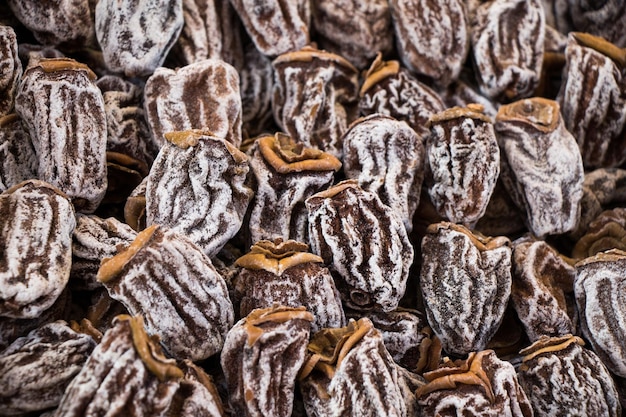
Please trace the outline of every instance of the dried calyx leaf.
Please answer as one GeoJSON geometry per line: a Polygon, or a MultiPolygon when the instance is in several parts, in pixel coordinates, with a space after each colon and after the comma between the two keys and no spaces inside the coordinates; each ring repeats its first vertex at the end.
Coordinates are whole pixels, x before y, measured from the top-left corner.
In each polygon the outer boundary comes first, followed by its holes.
{"type": "Polygon", "coordinates": [[[265,270],[279,276],[288,269],[301,264],[313,262],[318,263],[323,263],[323,259],[317,255],[308,252],[308,245],[294,240],[283,241],[282,238],[276,238],[274,241],[262,240],[256,243],[251,247],[251,251],[236,260],[235,264],[240,267],[253,270],[265,270]]]}
{"type": "Polygon", "coordinates": [[[579,45],[591,48],[615,61],[621,68],[626,68],[626,48],[620,48],[602,37],[593,35],[589,33],[577,32],[572,32],[573,37],[575,38],[579,45]]]}
{"type": "Polygon", "coordinates": [[[477,385],[483,389],[489,401],[493,402],[495,398],[489,377],[486,373],[482,366],[483,357],[494,351],[488,350],[477,352],[471,352],[466,360],[462,360],[452,361],[448,359],[438,369],[423,374],[428,383],[420,387],[416,391],[416,397],[420,398],[434,391],[450,389],[456,389],[458,384],[477,385]]]}
{"type": "Polygon", "coordinates": [[[618,249],[612,249],[602,252],[598,253],[595,255],[584,259],[576,263],[575,266],[577,268],[590,264],[598,262],[609,262],[626,261],[626,252],[618,249]]]}
{"type": "Polygon", "coordinates": [[[164,356],[156,336],[151,337],[145,332],[143,317],[139,316],[120,315],[114,320],[128,321],[131,329],[132,334],[133,344],[138,354],[148,369],[162,381],[174,378],[183,378],[183,371],[177,366],[175,359],[169,359],[164,356]]]}
{"type": "Polygon", "coordinates": [[[415,368],[414,372],[421,374],[427,371],[436,369],[440,363],[442,348],[441,340],[434,334],[431,328],[427,326],[420,331],[427,336],[420,342],[419,351],[420,356],[415,368]]]}
{"type": "Polygon", "coordinates": [[[116,278],[122,271],[124,267],[143,247],[147,245],[156,231],[160,227],[157,225],[152,225],[139,233],[133,242],[126,248],[112,258],[106,258],[102,260],[100,268],[97,274],[97,280],[100,282],[108,282],[116,278]]]}
{"type": "Polygon", "coordinates": [[[285,306],[273,306],[268,308],[253,310],[245,319],[244,325],[248,335],[247,341],[248,346],[252,346],[262,335],[264,332],[262,325],[269,322],[282,323],[295,319],[306,320],[310,322],[314,322],[314,316],[303,306],[294,308],[285,306]]]}
{"type": "Polygon", "coordinates": [[[485,114],[485,110],[483,105],[476,103],[471,103],[464,107],[454,107],[444,110],[443,112],[437,113],[430,117],[426,127],[430,127],[433,123],[439,123],[459,118],[470,118],[484,121],[488,123],[493,123],[490,117],[485,114]]]}
{"type": "Polygon", "coordinates": [[[164,134],[165,139],[171,143],[183,149],[186,149],[197,145],[201,137],[206,136],[211,136],[212,133],[204,130],[192,129],[193,130],[178,131],[168,132],[164,134]]]}
{"type": "Polygon", "coordinates": [[[585,343],[580,337],[568,334],[567,335],[556,337],[543,336],[530,346],[521,350],[520,353],[523,357],[523,363],[527,362],[540,355],[546,353],[551,353],[560,351],[565,349],[574,343],[584,347],[585,343]]]}
{"type": "Polygon", "coordinates": [[[259,149],[265,160],[278,172],[284,174],[293,172],[312,171],[328,171],[332,170],[337,171],[341,168],[341,162],[334,156],[315,148],[304,147],[304,144],[295,142],[289,135],[278,132],[274,136],[268,135],[258,138],[258,143],[259,149]]]}
{"type": "Polygon", "coordinates": [[[37,62],[36,66],[41,67],[44,72],[49,73],[63,71],[67,70],[76,71],[84,71],[87,75],[90,80],[95,81],[97,78],[96,74],[85,64],[81,63],[70,58],[43,58],[37,62]]]}
{"type": "Polygon", "coordinates": [[[308,346],[310,356],[303,366],[298,377],[301,380],[307,377],[314,369],[323,372],[331,380],[336,370],[340,365],[342,361],[350,351],[369,331],[373,329],[373,325],[371,321],[363,319],[355,321],[352,318],[347,326],[339,328],[330,328],[324,329],[316,333],[312,338],[308,346]]]}
{"type": "Polygon", "coordinates": [[[99,344],[102,339],[103,334],[99,330],[94,327],[90,320],[84,318],[78,322],[74,320],[70,321],[70,328],[77,333],[81,333],[86,334],[90,336],[99,344]]]}
{"type": "Polygon", "coordinates": [[[517,101],[507,105],[502,105],[499,109],[496,118],[496,122],[517,122],[531,125],[536,129],[547,133],[553,131],[557,126],[560,119],[560,109],[559,105],[556,101],[538,97],[534,97],[517,101]]]}
{"type": "Polygon", "coordinates": [[[318,49],[313,45],[303,47],[299,50],[286,53],[281,55],[274,60],[274,65],[284,62],[291,62],[298,61],[309,62],[315,59],[332,62],[344,67],[345,67],[354,72],[358,71],[349,61],[339,55],[333,53],[318,49]]]}
{"type": "Polygon", "coordinates": [[[383,61],[382,54],[379,53],[368,70],[364,75],[364,81],[359,93],[361,97],[371,88],[378,83],[386,78],[397,74],[400,69],[400,62],[395,60],[389,61],[383,61]]]}
{"type": "Polygon", "coordinates": [[[465,226],[459,224],[448,222],[438,222],[440,223],[435,223],[428,226],[426,232],[430,234],[438,233],[441,229],[446,229],[465,234],[472,242],[475,247],[480,251],[489,251],[504,246],[509,246],[511,243],[509,239],[503,236],[491,237],[485,236],[477,232],[473,232],[465,226]]]}

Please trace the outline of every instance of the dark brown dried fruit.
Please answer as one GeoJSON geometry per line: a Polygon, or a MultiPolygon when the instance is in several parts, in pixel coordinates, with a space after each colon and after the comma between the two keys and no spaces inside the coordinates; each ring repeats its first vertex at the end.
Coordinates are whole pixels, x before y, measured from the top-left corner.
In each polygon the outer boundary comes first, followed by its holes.
{"type": "Polygon", "coordinates": [[[403,391],[400,380],[402,376],[386,348],[380,334],[369,319],[363,318],[357,321],[351,320],[347,327],[332,329],[324,329],[313,336],[308,347],[308,357],[299,375],[300,389],[302,393],[306,410],[308,415],[324,416],[343,415],[370,417],[382,415],[391,416],[405,416],[407,412],[407,404],[410,400],[403,391]]]}
{"type": "Polygon", "coordinates": [[[308,241],[308,228],[307,211],[304,205],[305,200],[312,195],[332,185],[335,172],[341,168],[341,162],[334,156],[315,148],[309,148],[281,132],[274,135],[264,135],[256,139],[255,143],[249,151],[250,159],[250,168],[254,181],[255,194],[250,204],[248,226],[251,243],[264,239],[273,239],[279,237],[286,240],[291,239],[303,242],[308,241]]]}
{"type": "Polygon", "coordinates": [[[446,108],[440,96],[432,89],[417,79],[405,68],[401,67],[398,61],[383,61],[380,53],[366,73],[365,78],[360,90],[359,111],[362,116],[378,113],[393,117],[398,120],[407,122],[416,132],[421,139],[429,132],[426,125],[429,118],[434,114],[442,111],[446,108]]]}
{"type": "Polygon", "coordinates": [[[220,360],[228,386],[230,404],[233,408],[233,414],[245,416],[265,416],[288,417],[292,415],[294,392],[297,375],[305,360],[310,329],[310,324],[315,318],[304,307],[296,308],[276,306],[270,308],[253,310],[249,315],[235,324],[226,337],[220,360]]]}
{"type": "Polygon", "coordinates": [[[576,264],[577,273],[574,285],[576,303],[578,308],[582,333],[589,342],[602,361],[612,373],[623,377],[626,376],[626,331],[623,325],[623,318],[626,313],[623,300],[623,289],[625,282],[626,252],[615,249],[584,259],[576,264]]]}
{"type": "Polygon", "coordinates": [[[180,34],[184,22],[183,15],[182,0],[98,0],[95,9],[95,26],[96,36],[103,53],[103,57],[107,67],[114,72],[123,73],[128,77],[149,75],[158,67],[162,65],[168,53],[180,34]]]}
{"type": "Polygon", "coordinates": [[[210,257],[216,255],[221,249],[237,232],[240,228],[253,192],[244,184],[249,169],[247,156],[227,141],[214,136],[204,131],[193,130],[180,132],[171,132],[166,135],[167,142],[163,147],[153,164],[146,185],[146,225],[156,224],[164,226],[185,235],[195,243],[210,257]]]}
{"type": "Polygon", "coordinates": [[[0,24],[0,68],[2,68],[2,73],[0,73],[0,118],[9,114],[13,109],[16,92],[22,73],[22,64],[18,54],[18,46],[16,34],[12,27],[0,24]]]}
{"type": "Polygon", "coordinates": [[[408,232],[412,230],[412,218],[419,204],[420,190],[424,176],[424,166],[425,152],[422,140],[406,122],[397,120],[392,117],[379,114],[375,114],[355,120],[349,127],[343,137],[343,170],[347,178],[357,180],[360,188],[378,194],[382,202],[396,211],[401,218],[408,232]]]}
{"type": "Polygon", "coordinates": [[[255,309],[268,308],[275,304],[291,307],[303,306],[316,317],[311,326],[312,333],[327,327],[340,327],[345,325],[345,319],[339,294],[329,270],[324,266],[322,258],[309,252],[308,245],[292,240],[283,241],[279,239],[272,241],[258,241],[247,254],[237,259],[236,263],[241,269],[233,279],[234,295],[234,302],[239,308],[239,317],[245,317],[255,309]]]}
{"type": "Polygon", "coordinates": [[[590,223],[586,232],[576,243],[572,252],[572,257],[578,259],[583,259],[604,251],[612,249],[626,250],[626,208],[617,207],[611,210],[604,211],[598,215],[594,221],[590,223]]]}
{"type": "Polygon", "coordinates": [[[427,77],[439,85],[446,86],[458,77],[468,54],[470,41],[468,25],[466,21],[466,6],[464,1],[458,0],[433,1],[429,0],[393,0],[389,3],[391,8],[398,52],[402,61],[406,67],[416,73],[427,77]]]}
{"type": "Polygon", "coordinates": [[[404,295],[410,267],[413,261],[413,249],[404,226],[399,216],[382,203],[376,194],[364,190],[353,180],[346,180],[307,199],[305,203],[309,214],[309,237],[312,251],[322,257],[327,265],[336,273],[336,284],[345,305],[351,308],[359,310],[381,309],[386,312],[394,310],[398,305],[400,298],[404,295]]]}
{"type": "Polygon", "coordinates": [[[0,117],[0,193],[23,181],[37,177],[37,168],[38,162],[33,145],[18,116],[14,113],[0,117]]]}
{"type": "Polygon", "coordinates": [[[49,184],[36,180],[31,180],[18,184],[0,195],[0,317],[25,318],[34,318],[53,305],[65,287],[69,279],[71,264],[71,246],[72,232],[75,226],[75,213],[68,197],[49,184]]]}
{"type": "Polygon", "coordinates": [[[231,4],[237,12],[246,30],[259,51],[268,56],[275,56],[302,48],[310,43],[309,27],[311,16],[311,3],[307,0],[267,0],[260,2],[251,2],[244,0],[230,0],[231,4]]]}
{"type": "Polygon", "coordinates": [[[16,340],[8,347],[0,353],[0,405],[3,415],[21,415],[31,412],[42,411],[58,405],[66,388],[82,367],[97,344],[90,335],[75,332],[63,321],[57,321],[43,326],[16,340]]]}
{"type": "Polygon", "coordinates": [[[541,0],[494,0],[480,3],[470,16],[470,30],[477,80],[481,89],[487,96],[499,101],[513,101],[532,96],[539,83],[543,59],[545,28],[545,18],[541,0]]]}
{"type": "Polygon", "coordinates": [[[146,228],[146,192],[148,177],[145,177],[142,181],[131,193],[128,197],[124,207],[124,221],[135,230],[140,231],[146,228]]]}
{"type": "Polygon", "coordinates": [[[483,350],[500,325],[508,302],[511,290],[511,255],[510,240],[505,237],[487,237],[473,233],[465,227],[451,223],[443,222],[430,225],[422,241],[422,263],[420,277],[420,285],[429,324],[442,343],[443,349],[447,352],[460,355],[465,355],[473,351],[483,350]]]}
{"type": "Polygon", "coordinates": [[[272,103],[274,118],[278,125],[294,139],[308,147],[316,147],[341,159],[343,147],[340,139],[350,123],[357,117],[358,71],[351,63],[341,56],[311,47],[306,47],[297,51],[284,54],[275,59],[272,64],[274,69],[274,82],[272,103]]]}
{"type": "Polygon", "coordinates": [[[560,90],[557,97],[561,107],[565,125],[576,139],[586,168],[608,167],[619,166],[626,160],[626,147],[624,139],[626,123],[626,90],[623,72],[626,65],[626,53],[604,39],[581,33],[569,33],[566,54],[566,65],[560,90]]]}
{"type": "Polygon", "coordinates": [[[538,340],[542,336],[560,336],[571,333],[576,334],[578,318],[575,304],[573,283],[576,275],[576,269],[554,249],[545,242],[526,238],[514,241],[513,256],[513,271],[514,275],[511,293],[512,302],[531,342],[538,340]]]}
{"type": "Polygon", "coordinates": [[[112,416],[145,417],[162,415],[169,406],[179,386],[179,382],[183,375],[182,370],[176,366],[175,361],[164,356],[158,342],[158,338],[147,336],[141,316],[133,317],[122,315],[117,317],[112,328],[105,333],[101,342],[94,350],[82,369],[69,385],[54,415],[58,417],[101,416],[112,416]]]}
{"type": "Polygon", "coordinates": [[[270,59],[265,56],[252,45],[248,45],[245,51],[244,58],[244,66],[239,69],[240,87],[240,91],[242,103],[242,129],[243,139],[249,138],[253,138],[263,133],[271,130],[274,122],[273,118],[271,102],[272,98],[274,77],[273,70],[270,59]]]}
{"type": "Polygon", "coordinates": [[[236,69],[222,60],[214,59],[206,59],[175,70],[163,67],[157,68],[147,81],[144,90],[144,104],[147,119],[154,141],[162,147],[167,141],[164,135],[170,132],[195,129],[210,132],[212,136],[227,140],[236,147],[240,145],[242,138],[242,107],[239,86],[239,77],[236,69]]]}
{"type": "Polygon", "coordinates": [[[390,8],[388,0],[372,0],[368,1],[350,0],[316,0],[313,4],[313,24],[315,31],[315,37],[321,48],[337,54],[345,58],[358,68],[362,69],[368,65],[379,52],[387,55],[393,48],[393,31],[390,8]]]}
{"type": "Polygon", "coordinates": [[[43,59],[25,70],[18,92],[15,108],[32,140],[38,160],[38,178],[54,185],[70,197],[77,211],[89,213],[95,210],[104,196],[107,187],[106,166],[106,146],[107,130],[105,109],[102,94],[94,82],[96,76],[87,66],[67,58],[43,59]]]}
{"type": "Polygon", "coordinates": [[[570,334],[552,338],[544,336],[530,346],[520,352],[524,357],[518,371],[519,383],[524,389],[532,405],[535,415],[548,415],[621,416],[621,408],[616,387],[612,377],[602,362],[594,352],[585,348],[583,340],[570,334]]]}
{"type": "Polygon", "coordinates": [[[426,140],[426,159],[429,169],[426,181],[430,197],[440,215],[452,222],[472,225],[483,216],[495,187],[500,171],[500,152],[491,119],[484,114],[482,106],[471,104],[464,108],[454,107],[432,116],[429,120],[430,133],[426,140]]]}
{"type": "Polygon", "coordinates": [[[218,390],[211,376],[205,373],[201,367],[194,365],[190,360],[184,360],[178,364],[184,374],[177,391],[165,415],[168,417],[182,417],[186,416],[203,417],[221,417],[226,415],[224,409],[218,390]]]}
{"type": "Polygon", "coordinates": [[[614,1],[606,1],[590,2],[583,0],[568,0],[566,9],[568,13],[567,18],[571,19],[571,24],[576,31],[589,33],[603,38],[622,48],[626,47],[626,2],[620,0],[614,1]]]}
{"type": "Polygon", "coordinates": [[[575,229],[580,215],[580,204],[583,192],[584,170],[580,152],[573,136],[565,127],[556,101],[536,97],[522,100],[500,107],[496,120],[495,128],[502,157],[501,176],[503,183],[517,206],[525,212],[527,225],[532,233],[539,237],[547,235],[565,233],[575,229]]]}
{"type": "Polygon", "coordinates": [[[145,316],[147,331],[160,336],[164,347],[173,356],[181,359],[202,360],[220,351],[224,338],[234,319],[234,313],[225,282],[202,251],[187,238],[167,229],[151,226],[138,234],[132,244],[112,258],[104,260],[96,278],[103,283],[113,298],[123,303],[131,314],[145,316]]]}
{"type": "Polygon", "coordinates": [[[492,350],[472,352],[466,360],[450,361],[444,362],[439,369],[423,374],[429,383],[417,389],[416,394],[422,415],[453,416],[463,415],[468,417],[489,416],[502,416],[529,417],[534,415],[531,405],[520,385],[514,367],[510,363],[500,360],[492,350]]]}

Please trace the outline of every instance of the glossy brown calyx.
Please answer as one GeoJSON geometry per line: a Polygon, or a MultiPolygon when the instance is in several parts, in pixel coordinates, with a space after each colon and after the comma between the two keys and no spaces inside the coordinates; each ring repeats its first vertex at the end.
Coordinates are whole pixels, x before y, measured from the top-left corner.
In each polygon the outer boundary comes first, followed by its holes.
{"type": "Polygon", "coordinates": [[[465,234],[479,251],[489,251],[504,246],[510,246],[511,242],[508,238],[503,236],[491,237],[485,236],[479,233],[475,233],[463,225],[449,222],[438,222],[440,223],[435,223],[428,226],[426,232],[430,234],[435,234],[442,230],[451,230],[460,233],[465,234]]]}
{"type": "Polygon", "coordinates": [[[278,306],[276,305],[268,308],[253,310],[245,319],[244,326],[248,335],[247,340],[248,346],[251,346],[263,335],[264,331],[261,326],[266,323],[270,322],[279,323],[284,323],[288,321],[297,319],[312,322],[314,321],[314,317],[304,306],[296,307],[278,306]]]}
{"type": "Polygon", "coordinates": [[[622,68],[626,67],[626,48],[620,48],[602,37],[593,35],[589,33],[577,32],[572,32],[571,34],[578,43],[581,46],[590,48],[608,57],[617,63],[622,68]]]}
{"type": "Polygon", "coordinates": [[[489,350],[478,352],[471,352],[466,360],[448,361],[443,363],[438,369],[428,372],[423,375],[428,382],[427,384],[420,387],[416,391],[416,397],[420,398],[432,392],[443,390],[456,389],[459,384],[472,385],[479,386],[485,393],[490,402],[494,402],[495,398],[490,380],[482,365],[483,357],[493,352],[489,350]]]}
{"type": "Polygon", "coordinates": [[[395,60],[389,61],[383,61],[382,54],[379,53],[368,70],[364,75],[364,81],[359,93],[361,97],[371,88],[386,78],[398,74],[400,67],[400,62],[395,60]]]}
{"type": "Polygon", "coordinates": [[[302,143],[298,143],[288,135],[279,132],[274,135],[268,135],[260,137],[257,141],[259,149],[264,159],[268,163],[278,172],[282,174],[307,171],[338,171],[341,167],[341,162],[334,156],[318,149],[305,147],[302,143]]]}
{"type": "Polygon", "coordinates": [[[265,270],[279,276],[288,269],[298,265],[312,262],[317,263],[323,263],[323,259],[315,254],[308,252],[308,245],[294,240],[283,241],[280,237],[273,241],[263,240],[256,243],[252,246],[250,252],[237,259],[235,264],[240,267],[253,270],[265,270]]]}
{"type": "Polygon", "coordinates": [[[549,353],[554,353],[565,349],[572,344],[576,344],[583,347],[585,343],[580,337],[569,334],[567,335],[556,337],[543,336],[540,338],[530,346],[521,350],[520,353],[523,357],[523,367],[525,363],[542,354],[549,353]]]}
{"type": "Polygon", "coordinates": [[[70,58],[43,58],[37,62],[36,66],[39,66],[45,73],[50,73],[69,70],[70,71],[84,71],[88,77],[91,81],[95,81],[97,78],[96,74],[85,64],[81,63],[70,58]]]}
{"type": "Polygon", "coordinates": [[[496,116],[496,122],[516,122],[529,125],[540,131],[548,133],[555,130],[561,118],[560,113],[560,108],[558,102],[544,98],[538,97],[523,99],[500,107],[496,116]]]}
{"type": "Polygon", "coordinates": [[[333,62],[354,72],[358,72],[358,70],[347,60],[341,56],[330,52],[318,49],[313,45],[303,47],[299,50],[285,53],[276,58],[273,63],[274,65],[287,62],[312,62],[314,59],[333,62]]]}
{"type": "Polygon", "coordinates": [[[577,268],[587,265],[600,262],[611,262],[626,261],[626,252],[618,249],[612,249],[602,252],[598,253],[592,256],[586,258],[576,263],[575,266],[577,268]]]}
{"type": "Polygon", "coordinates": [[[471,103],[464,107],[453,107],[437,113],[430,117],[427,123],[427,127],[429,127],[433,124],[441,123],[443,122],[460,118],[469,118],[483,121],[488,123],[492,123],[492,120],[484,112],[485,110],[483,105],[476,103],[471,103]]]}

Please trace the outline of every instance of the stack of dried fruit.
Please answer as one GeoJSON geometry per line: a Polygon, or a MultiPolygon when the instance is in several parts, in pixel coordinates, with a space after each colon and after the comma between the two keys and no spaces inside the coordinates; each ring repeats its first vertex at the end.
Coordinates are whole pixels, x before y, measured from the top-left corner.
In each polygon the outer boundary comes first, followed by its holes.
{"type": "Polygon", "coordinates": [[[590,2],[579,0],[261,0],[55,0],[9,0],[0,7],[0,415],[55,416],[305,416],[443,416],[620,415],[626,403],[626,186],[626,1],[590,2]]]}

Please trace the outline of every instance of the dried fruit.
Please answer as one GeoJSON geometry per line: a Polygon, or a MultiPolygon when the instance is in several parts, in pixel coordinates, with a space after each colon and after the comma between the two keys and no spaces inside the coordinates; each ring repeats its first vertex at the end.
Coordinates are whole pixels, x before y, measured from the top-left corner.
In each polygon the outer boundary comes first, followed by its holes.
{"type": "Polygon", "coordinates": [[[275,304],[291,307],[303,306],[316,317],[311,326],[311,331],[315,332],[327,327],[340,327],[346,324],[340,298],[329,270],[323,264],[322,258],[309,252],[306,244],[290,240],[275,239],[274,241],[263,240],[254,244],[248,253],[237,259],[235,264],[242,269],[233,278],[234,302],[239,308],[239,315],[244,318],[255,309],[268,308],[275,304]]]}
{"type": "Polygon", "coordinates": [[[169,417],[185,416],[206,417],[221,417],[226,415],[224,409],[218,390],[211,376],[204,372],[203,369],[195,365],[190,360],[184,360],[178,364],[184,374],[177,391],[165,415],[169,417]]]}
{"type": "Polygon", "coordinates": [[[567,18],[571,19],[571,24],[576,31],[592,34],[603,38],[622,48],[626,47],[626,3],[622,1],[612,1],[590,2],[582,0],[569,0],[565,9],[567,12],[567,18]]]}
{"type": "Polygon", "coordinates": [[[36,180],[29,180],[13,187],[0,194],[0,317],[27,318],[34,318],[53,305],[67,284],[70,274],[72,233],[75,226],[75,213],[68,197],[49,184],[36,180]]]}
{"type": "Polygon", "coordinates": [[[573,32],[569,34],[565,52],[566,60],[562,84],[557,99],[561,107],[565,125],[577,141],[586,168],[611,167],[618,166],[626,161],[626,147],[624,139],[626,124],[626,88],[624,84],[623,71],[626,64],[626,56],[623,50],[603,39],[586,34],[573,32]]]}
{"type": "Polygon", "coordinates": [[[0,24],[0,67],[3,71],[0,75],[0,118],[11,113],[13,109],[16,92],[22,73],[22,64],[18,55],[18,45],[16,33],[12,27],[0,24]]]}
{"type": "Polygon", "coordinates": [[[210,257],[216,255],[221,249],[239,230],[253,192],[244,183],[249,169],[247,156],[228,142],[203,131],[192,130],[180,132],[171,132],[166,135],[167,142],[161,150],[151,169],[146,185],[146,225],[156,224],[164,226],[185,235],[195,243],[210,257]]]}
{"type": "Polygon", "coordinates": [[[307,198],[331,185],[334,178],[334,173],[341,168],[341,162],[334,156],[315,148],[307,147],[281,132],[274,135],[263,135],[257,138],[254,144],[248,152],[250,159],[249,165],[255,185],[255,194],[250,204],[248,226],[250,242],[255,242],[264,239],[273,239],[277,237],[305,242],[308,240],[308,226],[307,213],[304,203],[307,198]]]}
{"type": "Polygon", "coordinates": [[[16,340],[0,353],[0,407],[2,407],[2,415],[23,415],[31,412],[42,411],[58,405],[67,386],[81,369],[97,344],[91,336],[73,331],[64,320],[55,322],[41,326],[27,335],[16,340]]]}
{"type": "Polygon", "coordinates": [[[161,415],[168,409],[179,386],[183,373],[176,365],[175,361],[164,356],[158,342],[158,338],[149,336],[144,329],[141,316],[132,317],[125,315],[117,316],[112,328],[105,333],[103,339],[96,347],[82,369],[67,388],[54,416],[129,416],[144,417],[161,415]]]}
{"type": "Polygon", "coordinates": [[[574,138],[566,129],[560,114],[558,102],[537,97],[518,101],[514,103],[500,107],[496,120],[495,128],[502,155],[501,178],[516,205],[526,213],[526,220],[529,230],[538,237],[569,232],[576,227],[580,214],[580,206],[584,176],[582,159],[574,138]]]}
{"type": "Polygon", "coordinates": [[[469,29],[466,20],[466,4],[461,0],[432,1],[428,0],[415,1],[405,0],[393,0],[389,3],[391,9],[396,42],[399,55],[405,66],[416,73],[427,77],[437,84],[445,87],[458,77],[467,57],[469,49],[469,29]]]}
{"type": "Polygon", "coordinates": [[[594,352],[585,348],[583,340],[579,337],[570,334],[559,337],[543,336],[530,346],[522,350],[523,361],[518,370],[519,383],[524,389],[532,405],[535,415],[554,415],[621,416],[621,408],[616,387],[612,377],[602,362],[594,352]]]}
{"type": "Polygon", "coordinates": [[[486,416],[533,416],[531,404],[519,383],[514,367],[510,363],[500,360],[492,350],[469,353],[467,360],[448,361],[443,363],[438,369],[424,374],[428,383],[417,389],[416,394],[420,408],[421,415],[454,416],[462,415],[471,417],[486,416]]]}
{"type": "Polygon", "coordinates": [[[8,115],[0,117],[0,193],[23,181],[37,177],[37,168],[38,162],[33,145],[19,118],[14,112],[8,115]]]}
{"type": "Polygon", "coordinates": [[[183,15],[182,0],[98,0],[95,9],[95,29],[98,42],[102,50],[104,60],[110,71],[122,73],[128,77],[151,75],[157,67],[162,65],[169,51],[179,37],[184,22],[183,15]]]}
{"type": "Polygon", "coordinates": [[[161,337],[163,346],[173,356],[181,359],[202,360],[218,352],[222,347],[224,339],[234,320],[233,308],[223,279],[214,268],[209,258],[187,238],[172,231],[154,225],[139,233],[131,245],[111,258],[104,260],[97,276],[98,280],[104,284],[112,298],[123,303],[131,314],[145,316],[146,330],[161,337]]]}
{"type": "Polygon", "coordinates": [[[464,108],[454,107],[432,116],[429,120],[430,133],[426,140],[426,159],[429,169],[426,181],[430,197],[440,215],[452,222],[472,225],[484,215],[493,192],[500,172],[500,152],[491,119],[484,114],[482,106],[471,104],[464,108]]]}
{"type": "Polygon", "coordinates": [[[309,338],[310,324],[314,319],[313,315],[303,307],[293,308],[278,305],[273,307],[255,310],[234,325],[227,335],[220,359],[228,387],[229,398],[234,414],[249,416],[265,416],[288,417],[292,415],[294,392],[297,375],[304,362],[309,338]]]}
{"type": "Polygon", "coordinates": [[[271,101],[272,99],[274,76],[271,60],[258,51],[253,45],[249,45],[245,50],[244,61],[244,66],[239,69],[240,86],[240,90],[242,105],[242,128],[243,138],[252,138],[265,132],[273,130],[273,118],[271,101]]]}
{"type": "Polygon", "coordinates": [[[425,152],[422,140],[406,122],[397,120],[392,117],[379,114],[375,114],[355,120],[349,127],[343,137],[343,170],[347,178],[358,180],[359,187],[378,195],[383,203],[391,207],[401,218],[408,232],[412,231],[412,218],[419,204],[420,190],[424,176],[424,164],[425,152]]]}
{"type": "Polygon", "coordinates": [[[593,349],[611,372],[622,377],[626,376],[626,332],[623,324],[624,308],[622,290],[624,283],[624,270],[626,266],[626,253],[617,249],[613,249],[582,260],[576,264],[577,275],[574,284],[575,295],[580,319],[580,324],[583,336],[591,343],[593,349]]]}
{"type": "Polygon", "coordinates": [[[576,243],[572,251],[572,257],[578,259],[583,259],[604,251],[612,249],[626,250],[626,208],[617,207],[613,209],[604,211],[598,215],[594,221],[590,223],[586,232],[576,243]]]}
{"type": "Polygon", "coordinates": [[[494,0],[480,3],[470,16],[470,31],[477,81],[484,94],[497,101],[513,101],[532,96],[539,83],[543,59],[545,28],[545,17],[541,0],[494,0]]]}
{"type": "Polygon", "coordinates": [[[420,287],[429,324],[441,341],[444,350],[452,354],[465,355],[473,351],[483,350],[500,325],[508,302],[511,290],[511,255],[510,240],[504,236],[488,237],[473,233],[463,226],[441,221],[428,227],[422,241],[422,260],[420,276],[420,287]]]}
{"type": "Polygon", "coordinates": [[[309,215],[309,237],[312,251],[322,257],[324,261],[336,274],[336,284],[345,305],[356,310],[380,309],[386,312],[394,310],[398,305],[400,298],[404,295],[410,267],[413,261],[413,249],[401,220],[399,216],[382,203],[376,194],[364,190],[353,180],[346,180],[326,190],[309,197],[305,202],[309,215]]]}
{"type": "Polygon", "coordinates": [[[106,143],[107,133],[106,116],[102,94],[94,82],[96,76],[87,66],[68,58],[51,59],[42,59],[25,70],[17,95],[15,108],[32,140],[38,161],[38,178],[55,186],[70,197],[77,211],[91,213],[97,208],[105,193],[107,187],[106,166],[106,143]]]}
{"type": "Polygon", "coordinates": [[[274,119],[281,128],[294,139],[308,147],[316,147],[341,159],[343,147],[340,139],[350,123],[357,117],[358,71],[351,63],[341,56],[311,47],[306,47],[296,51],[281,55],[273,61],[274,77],[273,97],[272,102],[274,119]]]}
{"type": "Polygon", "coordinates": [[[169,132],[191,130],[204,130],[211,133],[211,135],[228,141],[236,147],[240,145],[242,138],[241,130],[242,124],[242,107],[239,86],[239,77],[235,68],[220,59],[206,59],[175,70],[163,67],[156,69],[148,79],[144,91],[144,103],[148,123],[154,140],[162,147],[167,141],[165,137],[169,132]]]}

